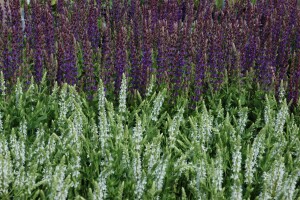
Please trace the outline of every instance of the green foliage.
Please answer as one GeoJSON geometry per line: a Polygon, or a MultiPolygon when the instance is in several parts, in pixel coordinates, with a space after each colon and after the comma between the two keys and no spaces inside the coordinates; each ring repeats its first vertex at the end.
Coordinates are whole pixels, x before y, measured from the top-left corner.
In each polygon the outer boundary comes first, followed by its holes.
{"type": "Polygon", "coordinates": [[[83,95],[77,93],[75,87],[66,85],[59,87],[55,85],[51,92],[44,81],[38,86],[32,81],[25,91],[22,83],[19,80],[13,92],[9,94],[1,93],[0,106],[0,199],[7,199],[160,199],[253,199],[258,198],[295,199],[299,198],[300,152],[299,112],[291,112],[284,98],[279,102],[270,94],[264,95],[257,85],[253,90],[251,85],[243,88],[225,83],[220,92],[209,95],[196,105],[195,109],[191,111],[188,99],[181,95],[173,107],[168,102],[172,97],[167,90],[156,91],[154,86],[143,99],[137,92],[135,96],[126,96],[126,77],[123,76],[123,90],[118,102],[107,100],[101,80],[99,86],[97,100],[87,101],[83,95]]]}

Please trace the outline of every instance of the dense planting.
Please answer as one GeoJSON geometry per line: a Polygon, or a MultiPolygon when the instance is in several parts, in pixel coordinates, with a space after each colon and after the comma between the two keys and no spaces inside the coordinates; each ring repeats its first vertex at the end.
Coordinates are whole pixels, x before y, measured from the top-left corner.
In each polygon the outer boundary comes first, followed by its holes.
{"type": "Polygon", "coordinates": [[[264,111],[256,113],[254,109],[243,105],[241,101],[235,102],[238,106],[223,107],[222,102],[215,99],[211,100],[211,110],[203,102],[195,112],[190,112],[186,105],[187,99],[182,98],[174,109],[168,109],[165,101],[168,97],[165,90],[155,93],[149,89],[146,99],[137,98],[134,107],[128,107],[126,102],[127,88],[125,77],[123,78],[118,106],[106,100],[104,88],[101,82],[97,94],[97,101],[95,105],[90,104],[76,92],[75,87],[64,85],[60,90],[56,84],[50,92],[43,80],[41,86],[31,83],[25,92],[19,81],[10,96],[1,92],[0,109],[0,199],[31,199],[109,199],[255,199],[295,199],[299,197],[300,156],[299,123],[299,116],[291,114],[283,97],[284,91],[282,87],[278,103],[273,96],[266,95],[265,99],[261,101],[264,111]]]}
{"type": "Polygon", "coordinates": [[[299,90],[300,64],[300,11],[295,0],[215,0],[126,0],[32,0],[28,3],[17,0],[0,0],[0,199],[167,199],[267,199],[300,199],[300,113],[299,90]]]}
{"type": "Polygon", "coordinates": [[[19,0],[6,1],[0,8],[0,70],[4,72],[8,85],[15,85],[17,76],[22,81],[30,82],[31,74],[39,83],[43,73],[46,69],[48,73],[47,79],[53,85],[56,80],[60,86],[64,82],[71,84],[76,84],[78,88],[92,94],[97,88],[99,78],[103,79],[106,90],[117,93],[120,87],[123,72],[128,78],[130,92],[137,88],[143,95],[149,82],[151,75],[155,74],[159,85],[165,86],[176,95],[187,92],[196,101],[210,88],[218,90],[223,82],[225,70],[229,74],[229,79],[247,76],[247,71],[253,70],[256,76],[255,81],[260,83],[265,90],[278,90],[281,80],[289,82],[288,100],[296,103],[298,99],[299,77],[299,64],[300,30],[299,11],[296,0],[261,0],[256,2],[248,0],[242,1],[217,1],[207,0],[203,1],[187,0],[180,1],[170,0],[166,1],[152,0],[147,1],[133,0],[129,1],[91,0],[87,1],[81,0],[70,1],[58,0],[56,5],[51,6],[51,1],[33,1],[29,4],[24,3],[25,21],[24,32],[22,28],[19,0]]]}

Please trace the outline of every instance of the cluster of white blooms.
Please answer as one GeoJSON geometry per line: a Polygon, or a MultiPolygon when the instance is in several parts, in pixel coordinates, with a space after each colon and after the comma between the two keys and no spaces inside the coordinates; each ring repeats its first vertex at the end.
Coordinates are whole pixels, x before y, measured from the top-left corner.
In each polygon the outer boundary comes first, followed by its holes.
{"type": "Polygon", "coordinates": [[[204,141],[208,141],[211,135],[212,130],[213,118],[214,117],[210,116],[205,105],[203,107],[201,118],[200,134],[202,134],[203,138],[204,141]]]}
{"type": "Polygon", "coordinates": [[[290,128],[290,132],[289,136],[290,134],[290,139],[291,143],[297,145],[298,139],[298,134],[300,130],[298,126],[293,119],[292,122],[289,126],[290,128]]]}
{"type": "Polygon", "coordinates": [[[106,142],[109,136],[108,135],[109,127],[108,125],[106,112],[105,105],[106,100],[105,95],[104,87],[102,82],[100,79],[100,83],[98,91],[98,110],[99,114],[98,116],[99,122],[98,126],[99,134],[99,138],[101,149],[102,154],[104,154],[105,150],[106,142]]]}
{"type": "MultiPolygon", "coordinates": [[[[13,172],[12,169],[13,169],[11,161],[10,153],[9,151],[7,142],[4,136],[5,135],[1,135],[2,133],[0,129],[0,196],[1,196],[8,193],[9,185],[12,181],[13,176],[13,172]]],[[[0,121],[1,123],[1,118],[0,121]]]]}
{"type": "Polygon", "coordinates": [[[242,187],[243,186],[234,184],[231,188],[232,192],[231,195],[231,199],[238,200],[242,200],[242,187]]]}
{"type": "Polygon", "coordinates": [[[64,124],[64,121],[67,115],[68,109],[67,102],[66,104],[67,96],[67,89],[66,85],[64,85],[61,90],[60,95],[60,99],[59,104],[58,102],[60,108],[59,111],[59,115],[58,124],[60,125],[64,124]]]}
{"type": "Polygon", "coordinates": [[[147,182],[147,177],[143,175],[142,166],[141,157],[140,159],[140,154],[137,152],[133,159],[133,169],[135,180],[135,189],[134,193],[136,197],[136,199],[142,199],[143,194],[145,189],[145,186],[147,182]]]}
{"type": "Polygon", "coordinates": [[[174,170],[172,171],[176,172],[176,176],[179,177],[185,172],[190,170],[191,171],[195,171],[197,168],[194,163],[190,162],[187,161],[187,157],[184,153],[180,158],[176,160],[173,166],[175,168],[173,168],[174,170]]]}
{"type": "Polygon", "coordinates": [[[245,181],[247,184],[251,184],[253,181],[253,174],[255,173],[257,164],[257,159],[260,153],[263,153],[265,145],[264,147],[264,144],[265,134],[261,133],[259,133],[254,140],[252,147],[246,159],[246,163],[245,168],[246,172],[245,177],[246,178],[245,181]]]}
{"type": "Polygon", "coordinates": [[[122,121],[122,117],[119,115],[117,115],[117,127],[116,127],[118,131],[117,130],[116,140],[118,143],[120,142],[124,142],[121,140],[123,140],[124,132],[124,126],[122,121]]]}
{"type": "Polygon", "coordinates": [[[42,165],[46,160],[47,159],[45,149],[45,141],[43,139],[45,133],[43,128],[39,129],[38,129],[36,133],[36,139],[34,143],[33,147],[32,147],[31,147],[29,152],[31,152],[29,155],[30,160],[35,159],[36,159],[38,164],[42,165]],[[33,150],[32,148],[33,148],[35,149],[33,150]]]}
{"type": "Polygon", "coordinates": [[[69,98],[67,102],[68,104],[67,103],[70,112],[73,113],[71,112],[75,111],[75,106],[76,108],[75,104],[76,104],[80,105],[77,107],[80,107],[81,103],[80,99],[79,101],[80,98],[77,98],[76,93],[76,89],[75,91],[74,86],[68,86],[68,96],[69,98]]]}
{"type": "Polygon", "coordinates": [[[200,141],[199,127],[197,122],[195,122],[193,116],[192,118],[191,116],[190,121],[192,127],[191,132],[191,141],[194,142],[199,143],[200,141]]]}
{"type": "MultiPolygon", "coordinates": [[[[67,125],[68,127],[67,131],[63,131],[63,132],[59,137],[61,142],[62,150],[66,151],[67,150],[67,146],[70,145],[71,145],[71,146],[75,144],[76,145],[77,140],[78,142],[78,138],[76,134],[75,135],[75,131],[74,124],[72,123],[73,122],[68,120],[67,123],[68,121],[67,125]]],[[[67,154],[68,156],[68,151],[67,154]]]]}
{"type": "Polygon", "coordinates": [[[242,158],[240,140],[240,135],[236,135],[238,136],[235,136],[233,141],[234,145],[234,151],[232,157],[232,174],[231,178],[233,179],[233,184],[231,188],[232,192],[231,194],[231,198],[234,199],[241,200],[242,198],[242,187],[241,182],[239,176],[241,169],[242,158]]]}
{"type": "Polygon", "coordinates": [[[93,193],[93,200],[102,200],[106,198],[107,194],[107,183],[106,185],[107,178],[111,173],[112,172],[107,172],[105,173],[102,171],[99,176],[97,184],[95,185],[95,189],[93,193]]]}
{"type": "Polygon", "coordinates": [[[21,136],[18,140],[16,135],[13,131],[10,136],[10,147],[12,154],[13,152],[14,160],[13,158],[14,162],[15,169],[18,169],[25,164],[25,142],[23,138],[21,136]]]}
{"type": "Polygon", "coordinates": [[[202,112],[199,122],[195,121],[194,118],[190,118],[190,122],[192,126],[192,134],[191,132],[192,142],[194,143],[198,143],[203,151],[206,152],[207,148],[206,146],[209,141],[211,137],[213,126],[213,117],[209,114],[205,105],[203,105],[202,112]]]}
{"type": "Polygon", "coordinates": [[[149,86],[148,85],[147,90],[146,97],[149,97],[152,93],[154,86],[155,82],[155,78],[152,74],[149,86]]]}
{"type": "Polygon", "coordinates": [[[203,105],[202,113],[200,117],[200,122],[198,131],[199,130],[197,134],[196,138],[199,138],[200,143],[201,141],[202,148],[205,152],[206,150],[206,149],[203,145],[209,141],[211,137],[212,131],[213,121],[213,117],[209,114],[205,105],[203,105]]]}
{"type": "Polygon", "coordinates": [[[143,130],[144,132],[142,125],[141,119],[138,117],[136,117],[136,125],[133,129],[133,137],[132,137],[136,152],[139,152],[141,149],[141,144],[143,137],[143,130]]]}
{"type": "Polygon", "coordinates": [[[49,162],[51,154],[55,152],[56,148],[56,142],[54,136],[55,135],[51,135],[49,139],[46,147],[46,152],[45,157],[49,162]]]}
{"type": "Polygon", "coordinates": [[[51,99],[52,97],[56,104],[57,102],[57,98],[59,90],[58,83],[55,81],[52,91],[51,95],[51,99]]]}
{"type": "Polygon", "coordinates": [[[119,98],[119,111],[120,113],[124,113],[126,110],[126,106],[127,90],[127,80],[125,74],[123,74],[122,79],[120,91],[119,98]]]}
{"type": "Polygon", "coordinates": [[[92,120],[90,124],[89,125],[89,129],[90,129],[92,134],[91,141],[96,145],[97,145],[96,147],[98,147],[98,141],[99,140],[98,136],[98,132],[96,123],[92,120]]]}
{"type": "Polygon", "coordinates": [[[21,85],[19,78],[16,85],[16,92],[15,90],[16,94],[16,106],[19,108],[21,105],[21,103],[23,96],[22,83],[21,85]]]}
{"type": "Polygon", "coordinates": [[[27,189],[26,193],[28,194],[31,194],[32,190],[35,188],[36,180],[38,176],[39,175],[37,171],[38,165],[38,163],[31,163],[33,162],[29,163],[29,168],[26,169],[25,181],[25,185],[23,186],[27,189]]]}
{"type": "Polygon", "coordinates": [[[106,101],[104,88],[102,80],[100,80],[98,91],[98,110],[99,112],[105,110],[105,103],[106,101]]]}
{"type": "Polygon", "coordinates": [[[0,111],[0,134],[2,134],[3,128],[2,115],[0,111]]]}
{"type": "Polygon", "coordinates": [[[128,147],[126,146],[123,147],[122,162],[121,160],[122,166],[124,166],[125,168],[129,168],[130,166],[130,159],[128,149],[128,147]]]}
{"type": "Polygon", "coordinates": [[[246,108],[241,109],[238,113],[239,118],[238,121],[238,128],[239,134],[243,134],[246,126],[246,124],[248,117],[248,109],[246,108]]]}
{"type": "Polygon", "coordinates": [[[222,155],[220,149],[217,149],[217,156],[214,163],[214,168],[213,179],[212,181],[214,185],[214,189],[215,187],[217,191],[222,191],[223,175],[223,160],[222,155]]]}
{"type": "Polygon", "coordinates": [[[282,134],[283,132],[285,122],[289,114],[288,111],[288,107],[286,103],[287,102],[284,102],[281,107],[280,111],[278,112],[275,124],[275,135],[277,136],[282,134]]]}
{"type": "Polygon", "coordinates": [[[19,129],[20,137],[25,140],[26,140],[27,136],[27,123],[28,122],[24,121],[22,122],[21,123],[19,129]]]}
{"type": "Polygon", "coordinates": [[[151,144],[146,146],[146,151],[145,149],[146,155],[147,156],[149,156],[148,163],[148,174],[150,174],[155,164],[160,160],[160,156],[161,152],[160,143],[156,144],[157,143],[151,143],[151,144]]]}
{"type": "Polygon", "coordinates": [[[266,125],[270,125],[272,127],[276,126],[275,125],[274,114],[275,114],[273,110],[271,109],[270,102],[268,96],[265,97],[266,101],[266,105],[264,111],[264,120],[266,125]]]}
{"type": "Polygon", "coordinates": [[[283,101],[285,97],[285,89],[283,84],[283,80],[281,80],[279,91],[279,96],[278,94],[279,100],[280,105],[283,101]]]}
{"type": "Polygon", "coordinates": [[[71,173],[72,178],[72,182],[70,186],[73,187],[77,188],[79,183],[77,180],[80,174],[80,170],[81,166],[80,161],[81,163],[81,156],[80,158],[81,152],[81,145],[80,136],[82,135],[83,131],[83,126],[82,113],[77,109],[76,108],[74,118],[72,123],[70,123],[71,128],[70,126],[71,133],[70,131],[71,136],[70,137],[72,138],[71,141],[68,141],[70,145],[72,145],[74,152],[73,154],[69,156],[69,160],[68,169],[71,173]]]}
{"type": "Polygon", "coordinates": [[[140,154],[141,148],[141,144],[143,137],[143,129],[141,120],[137,115],[136,120],[136,125],[133,129],[133,133],[132,140],[134,145],[135,151],[134,150],[135,154],[133,160],[133,169],[134,175],[136,182],[135,192],[136,199],[141,199],[147,182],[146,180],[146,176],[143,176],[142,165],[141,157],[140,154]]]}
{"type": "Polygon", "coordinates": [[[203,158],[198,161],[199,163],[195,166],[196,168],[196,181],[197,189],[200,190],[200,184],[204,182],[205,182],[205,180],[207,176],[207,167],[205,162],[203,158]]]}
{"type": "Polygon", "coordinates": [[[162,190],[165,176],[166,174],[166,169],[168,164],[168,160],[167,159],[165,160],[161,159],[159,163],[158,164],[158,165],[155,170],[155,176],[156,190],[158,191],[162,190]]]}
{"type": "Polygon", "coordinates": [[[298,180],[300,176],[300,171],[297,171],[295,174],[291,175],[288,176],[285,181],[284,184],[282,192],[283,196],[283,199],[289,200],[293,200],[294,198],[296,186],[298,180]]]}
{"type": "Polygon", "coordinates": [[[52,182],[53,175],[52,171],[53,173],[53,169],[50,164],[49,162],[44,169],[43,167],[42,173],[43,171],[43,181],[44,181],[50,185],[52,182]]]}
{"type": "Polygon", "coordinates": [[[10,145],[11,153],[13,157],[14,170],[14,174],[15,178],[14,185],[17,188],[23,188],[26,184],[25,164],[26,154],[25,156],[26,150],[25,143],[27,136],[27,123],[28,122],[24,121],[20,123],[19,132],[19,137],[18,139],[14,131],[13,130],[10,136],[10,145]]]}
{"type": "MultiPolygon", "coordinates": [[[[201,183],[203,184],[205,181],[207,177],[207,167],[204,158],[199,158],[197,161],[197,163],[193,164],[193,169],[196,173],[196,177],[194,179],[191,183],[192,187],[194,188],[196,193],[197,199],[205,199],[206,193],[201,187],[201,183]]],[[[190,167],[189,168],[189,163],[186,163],[185,166],[183,165],[184,170],[188,170],[190,167]]]]}
{"type": "Polygon", "coordinates": [[[282,191],[283,187],[283,180],[285,173],[285,167],[283,162],[283,158],[279,159],[281,160],[275,161],[275,163],[272,167],[269,172],[264,172],[263,176],[264,182],[263,190],[260,194],[260,199],[268,200],[269,199],[278,199],[278,198],[282,191]]]}
{"type": "Polygon", "coordinates": [[[154,106],[150,116],[151,120],[156,121],[158,120],[158,116],[161,109],[162,105],[164,101],[165,96],[164,95],[165,91],[164,93],[165,89],[164,91],[159,93],[155,99],[154,102],[154,106]]]}
{"type": "Polygon", "coordinates": [[[6,89],[4,76],[2,70],[0,73],[0,88],[1,96],[4,98],[6,94],[6,89]]]}
{"type": "Polygon", "coordinates": [[[80,110],[79,110],[75,112],[75,115],[73,121],[75,132],[77,136],[78,136],[82,135],[83,131],[83,125],[82,112],[81,114],[80,110]]]}
{"type": "Polygon", "coordinates": [[[175,144],[176,138],[176,136],[179,130],[178,130],[180,126],[181,121],[182,123],[184,110],[185,109],[181,108],[173,119],[171,124],[168,130],[169,134],[169,137],[170,147],[173,148],[175,144]]]}
{"type": "Polygon", "coordinates": [[[274,143],[272,148],[269,154],[270,154],[271,157],[281,156],[284,152],[285,149],[288,144],[288,140],[287,142],[286,138],[282,137],[280,140],[274,143]]]}
{"type": "Polygon", "coordinates": [[[76,155],[78,154],[72,156],[70,162],[68,166],[68,170],[72,171],[71,172],[71,176],[73,177],[73,181],[71,182],[70,187],[72,187],[77,188],[79,184],[79,181],[77,181],[80,174],[81,164],[80,165],[81,159],[80,155],[76,155]]]}
{"type": "Polygon", "coordinates": [[[69,177],[65,178],[66,168],[66,166],[62,165],[58,165],[57,167],[56,165],[55,171],[52,177],[52,190],[50,195],[51,199],[58,200],[62,200],[67,199],[68,194],[68,190],[70,186],[69,183],[70,180],[69,177]]]}

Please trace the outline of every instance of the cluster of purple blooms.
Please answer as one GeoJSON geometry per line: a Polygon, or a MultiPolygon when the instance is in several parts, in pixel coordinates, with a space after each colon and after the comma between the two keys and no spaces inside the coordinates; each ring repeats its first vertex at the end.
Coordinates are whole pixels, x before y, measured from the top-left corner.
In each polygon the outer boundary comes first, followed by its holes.
{"type": "Polygon", "coordinates": [[[260,0],[253,4],[250,0],[238,1],[232,6],[225,0],[223,8],[217,8],[214,0],[203,0],[199,1],[189,0],[146,0],[142,1],[138,0],[125,1],[117,0],[58,0],[55,6],[51,5],[51,0],[33,0],[28,4],[20,5],[19,0],[4,0],[4,4],[0,6],[0,68],[9,84],[14,84],[17,76],[29,81],[32,75],[37,82],[41,81],[42,73],[47,70],[49,82],[76,84],[81,89],[88,92],[96,91],[99,78],[104,81],[106,87],[118,91],[120,87],[123,72],[128,78],[131,91],[138,90],[144,94],[151,75],[155,74],[159,85],[165,85],[174,92],[183,91],[191,92],[194,100],[198,100],[208,84],[218,90],[224,79],[225,70],[229,77],[245,77],[250,70],[254,71],[257,80],[266,90],[273,86],[277,90],[282,80],[289,82],[289,99],[297,101],[298,97],[300,68],[300,10],[297,6],[297,0],[260,0]],[[25,27],[23,31],[20,12],[20,7],[24,7],[25,27]]]}

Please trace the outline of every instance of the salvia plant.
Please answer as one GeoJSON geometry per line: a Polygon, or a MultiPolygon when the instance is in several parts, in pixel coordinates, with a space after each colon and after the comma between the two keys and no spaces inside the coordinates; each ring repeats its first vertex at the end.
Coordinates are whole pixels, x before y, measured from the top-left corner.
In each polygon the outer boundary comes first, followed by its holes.
{"type": "Polygon", "coordinates": [[[128,88],[132,94],[137,89],[142,96],[148,95],[152,88],[151,77],[156,77],[155,81],[159,86],[168,88],[175,97],[183,93],[188,93],[194,101],[199,101],[208,90],[219,90],[226,79],[225,71],[230,81],[237,81],[242,88],[244,84],[243,80],[251,70],[255,76],[254,82],[259,83],[265,91],[275,90],[278,97],[280,85],[282,81],[288,84],[287,101],[296,105],[299,97],[299,78],[300,18],[297,0],[243,0],[239,1],[211,0],[200,1],[196,0],[170,0],[166,1],[152,0],[143,1],[139,0],[123,1],[99,0],[58,0],[54,1],[46,0],[25,2],[18,0],[4,0],[0,5],[0,69],[3,73],[8,89],[16,83],[18,78],[29,83],[32,75],[37,83],[42,80],[43,72],[48,71],[47,80],[52,87],[56,81],[60,85],[66,82],[87,93],[90,99],[96,98],[95,93],[99,84],[99,78],[103,80],[105,91],[119,95],[124,73],[126,75],[128,88]]]}
{"type": "MultiPolygon", "coordinates": [[[[172,109],[163,100],[173,97],[164,90],[136,100],[137,107],[126,106],[127,101],[113,102],[107,99],[103,81],[99,81],[96,104],[89,104],[89,99],[77,92],[76,87],[66,84],[59,89],[55,83],[53,88],[43,84],[37,85],[33,79],[29,86],[19,81],[10,95],[0,99],[0,189],[0,199],[156,199],[285,199],[296,199],[300,197],[299,184],[300,179],[299,128],[298,113],[290,112],[285,98],[279,103],[274,95],[266,95],[261,101],[264,112],[258,112],[253,108],[241,103],[232,101],[232,105],[225,110],[218,98],[211,99],[209,104],[203,102],[197,106],[195,111],[190,111],[186,98],[182,97],[176,106],[172,109]]],[[[125,74],[121,83],[120,98],[126,99],[127,87],[125,74]]],[[[259,94],[256,98],[262,98],[259,94]]]]}
{"type": "Polygon", "coordinates": [[[121,199],[300,199],[300,107],[299,94],[300,60],[300,14],[299,3],[295,0],[166,0],[132,0],[128,1],[98,0],[0,0],[0,199],[86,199],[90,200],[121,199]]]}

